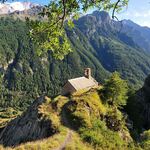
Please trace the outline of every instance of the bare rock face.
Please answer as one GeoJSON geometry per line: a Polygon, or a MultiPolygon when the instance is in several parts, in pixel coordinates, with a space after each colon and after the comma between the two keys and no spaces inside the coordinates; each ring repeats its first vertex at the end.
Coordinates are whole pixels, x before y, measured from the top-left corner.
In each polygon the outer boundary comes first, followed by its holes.
{"type": "Polygon", "coordinates": [[[24,143],[30,141],[46,138],[56,133],[56,129],[52,127],[52,120],[51,120],[47,118],[46,120],[46,116],[43,115],[39,110],[40,106],[46,101],[44,97],[40,97],[42,98],[37,99],[28,109],[27,111],[17,118],[11,121],[4,129],[1,133],[0,136],[0,144],[2,144],[5,146],[15,146],[21,144],[19,143],[24,143]]]}

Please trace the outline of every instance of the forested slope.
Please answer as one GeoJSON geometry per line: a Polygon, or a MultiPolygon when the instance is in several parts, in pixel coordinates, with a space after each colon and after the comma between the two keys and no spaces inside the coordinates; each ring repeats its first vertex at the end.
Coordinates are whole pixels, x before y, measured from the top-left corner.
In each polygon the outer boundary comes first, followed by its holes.
{"type": "Polygon", "coordinates": [[[31,41],[28,36],[28,30],[25,22],[18,19],[14,19],[10,17],[0,18],[0,58],[1,82],[3,86],[1,88],[1,106],[5,108],[9,106],[19,108],[26,108],[37,96],[45,94],[49,96],[54,96],[60,94],[61,88],[68,79],[81,76],[83,75],[83,69],[86,67],[91,67],[93,76],[95,77],[98,82],[102,83],[108,77],[111,72],[119,71],[123,78],[128,80],[130,85],[137,87],[141,86],[144,79],[150,72],[150,65],[149,54],[146,53],[135,44],[132,39],[125,34],[119,31],[120,24],[110,19],[109,15],[104,12],[97,12],[97,11],[92,14],[81,17],[78,21],[75,21],[75,29],[66,28],[67,34],[72,46],[73,50],[63,61],[54,60],[51,56],[50,52],[39,57],[36,53],[31,41]]]}
{"type": "Polygon", "coordinates": [[[33,99],[39,95],[43,94],[47,94],[50,96],[58,95],[61,90],[61,88],[67,80],[67,79],[75,77],[82,76],[83,75],[83,71],[85,67],[91,67],[93,74],[99,82],[103,81],[109,73],[103,68],[101,64],[91,51],[92,48],[88,50],[86,48],[88,42],[83,45],[81,49],[76,50],[72,53],[67,56],[63,61],[57,61],[52,58],[50,53],[44,55],[39,57],[35,52],[34,48],[32,45],[30,40],[27,35],[28,31],[25,25],[25,23],[19,20],[15,20],[8,18],[1,18],[0,33],[1,40],[0,44],[1,48],[0,47],[1,61],[1,81],[4,85],[1,90],[2,95],[1,96],[1,106],[8,107],[6,106],[21,107],[26,107],[33,99]]]}

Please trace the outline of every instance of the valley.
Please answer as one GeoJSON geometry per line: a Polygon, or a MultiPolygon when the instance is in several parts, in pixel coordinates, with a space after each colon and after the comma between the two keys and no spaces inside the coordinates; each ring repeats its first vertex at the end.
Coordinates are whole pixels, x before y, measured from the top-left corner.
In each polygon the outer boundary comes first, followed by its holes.
{"type": "Polygon", "coordinates": [[[111,149],[148,150],[150,147],[150,136],[149,97],[150,85],[149,81],[150,67],[150,47],[149,42],[150,28],[140,26],[129,20],[117,21],[113,20],[106,11],[95,11],[91,14],[84,15],[74,22],[74,27],[65,26],[65,30],[73,51],[68,54],[63,60],[58,60],[54,58],[51,50],[39,56],[37,52],[36,47],[29,36],[29,28],[23,17],[28,15],[36,18],[39,10],[41,6],[34,6],[34,9],[30,9],[26,11],[13,12],[8,15],[4,14],[0,17],[0,104],[0,149],[14,149],[18,150],[35,149],[47,150],[52,149],[59,150],[63,149],[70,150],[93,150],[91,149],[100,150],[111,149]],[[80,90],[72,94],[65,96],[61,95],[62,86],[70,79],[84,76],[84,68],[91,68],[93,76],[101,86],[87,90],[80,90]],[[113,97],[114,95],[116,102],[114,102],[113,97]],[[115,93],[113,96],[110,94],[115,93]]]}

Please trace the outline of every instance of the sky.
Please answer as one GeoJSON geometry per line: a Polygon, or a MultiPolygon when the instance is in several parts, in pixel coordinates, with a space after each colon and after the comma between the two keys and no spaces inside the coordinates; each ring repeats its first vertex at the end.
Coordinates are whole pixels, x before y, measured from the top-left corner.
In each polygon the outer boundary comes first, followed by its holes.
{"type": "Polygon", "coordinates": [[[129,19],[143,26],[147,26],[150,27],[150,0],[129,0],[129,4],[127,8],[123,10],[120,14],[117,14],[117,15],[120,20],[125,19],[129,19]]]}
{"type": "MultiPolygon", "coordinates": [[[[150,0],[129,0],[129,4],[127,8],[124,8],[124,10],[118,14],[115,15],[119,18],[119,20],[125,19],[129,19],[143,26],[147,26],[150,27],[150,0]]],[[[38,3],[44,5],[44,4],[48,4],[49,0],[19,0],[22,1],[31,1],[35,3],[38,3]]]]}

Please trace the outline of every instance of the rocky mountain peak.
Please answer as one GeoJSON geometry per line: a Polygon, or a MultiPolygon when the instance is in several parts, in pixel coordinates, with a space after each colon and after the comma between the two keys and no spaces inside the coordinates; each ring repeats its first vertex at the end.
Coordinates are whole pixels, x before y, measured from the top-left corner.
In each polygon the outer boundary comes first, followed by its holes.
{"type": "Polygon", "coordinates": [[[94,11],[93,13],[93,17],[94,16],[98,19],[96,20],[101,20],[103,22],[109,22],[111,19],[109,13],[105,11],[94,11]]]}
{"type": "Polygon", "coordinates": [[[0,3],[0,15],[5,14],[9,14],[13,13],[17,11],[21,11],[19,12],[29,10],[33,8],[39,7],[40,5],[39,4],[35,4],[30,2],[13,2],[11,3],[3,3],[5,4],[0,3]]]}

